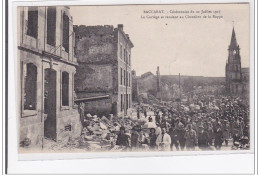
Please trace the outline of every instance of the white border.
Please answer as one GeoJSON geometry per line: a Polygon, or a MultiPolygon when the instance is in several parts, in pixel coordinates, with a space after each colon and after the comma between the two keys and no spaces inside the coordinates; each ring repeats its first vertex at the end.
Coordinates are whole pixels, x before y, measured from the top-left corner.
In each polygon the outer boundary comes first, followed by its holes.
{"type": "MultiPolygon", "coordinates": [[[[106,5],[116,4],[143,4],[148,3],[145,0],[133,1],[106,0],[98,1],[90,0],[92,1],[66,1],[30,2],[26,1],[20,2],[10,1],[13,3],[9,3],[9,75],[8,82],[9,80],[8,109],[9,113],[8,120],[8,133],[9,145],[8,149],[9,161],[9,172],[14,173],[19,173],[23,172],[32,173],[38,172],[34,169],[40,165],[36,165],[38,161],[33,163],[30,161],[17,161],[20,160],[34,160],[57,159],[63,159],[62,163],[65,161],[67,165],[74,165],[74,162],[81,162],[88,161],[89,165],[97,160],[103,162],[111,161],[111,158],[126,157],[144,157],[142,158],[130,158],[135,160],[135,164],[141,160],[139,159],[144,159],[152,164],[151,160],[157,159],[157,161],[162,160],[168,160],[173,158],[164,156],[168,156],[179,155],[174,159],[183,159],[188,162],[195,160],[193,163],[196,165],[198,157],[200,157],[199,162],[203,161],[204,159],[208,161],[215,157],[217,159],[224,157],[228,161],[230,156],[238,158],[234,160],[237,162],[237,168],[243,169],[236,172],[245,173],[245,168],[250,168],[252,173],[252,161],[254,149],[253,147],[254,143],[251,138],[251,149],[247,151],[216,151],[212,152],[208,151],[204,152],[141,152],[137,153],[131,152],[127,152],[123,153],[117,152],[87,153],[72,153],[44,154],[28,154],[18,155],[17,148],[17,131],[16,133],[17,120],[15,106],[14,108],[17,94],[16,87],[16,66],[16,60],[11,58],[16,58],[17,52],[17,36],[16,38],[17,31],[16,12],[15,10],[18,5],[22,5],[26,6],[31,5],[43,6],[50,5],[101,5],[108,4],[106,5]],[[236,161],[242,159],[243,161],[251,162],[251,164],[247,166],[236,161]],[[73,162],[72,160],[64,160],[65,159],[83,159],[86,158],[100,158],[98,159],[78,160],[73,162]],[[197,155],[195,156],[188,156],[190,155],[197,155]],[[152,156],[158,156],[156,157],[150,157],[152,156]],[[21,167],[27,167],[27,169],[21,167]],[[106,159],[101,159],[102,157],[106,159]]],[[[241,1],[243,0],[231,0],[227,1],[221,0],[216,1],[204,0],[196,1],[196,3],[217,3],[240,2],[250,2],[250,48],[250,104],[250,114],[251,112],[250,120],[254,122],[254,111],[253,107],[254,101],[254,76],[254,32],[253,25],[254,21],[253,0],[241,1]]],[[[151,4],[184,3],[195,3],[195,1],[179,0],[172,1],[166,0],[158,1],[160,0],[153,0],[148,2],[151,4]]],[[[58,171],[62,173],[80,173],[76,170],[71,172],[67,169],[72,166],[67,166],[62,169],[58,171]]],[[[41,173],[53,172],[53,169],[47,169],[43,170],[40,167],[41,173]]],[[[195,170],[190,171],[184,168],[184,173],[195,173],[195,170]]],[[[209,168],[212,165],[208,165],[203,172],[211,172],[209,168]]],[[[251,124],[250,129],[252,134],[254,133],[254,125],[251,124]]],[[[216,169],[215,173],[222,172],[219,168],[212,168],[216,169]]],[[[79,168],[80,172],[92,172],[79,168]]],[[[121,161],[117,161],[119,166],[123,162],[121,158],[121,161]]],[[[222,162],[217,162],[220,164],[227,165],[222,162]]],[[[99,172],[105,170],[98,168],[99,172]]],[[[130,169],[130,173],[136,171],[130,169]]],[[[175,161],[176,165],[181,162],[175,161]]],[[[176,168],[182,167],[183,163],[176,168]]],[[[250,137],[254,139],[254,134],[250,137]]],[[[44,164],[48,161],[40,162],[44,164]]],[[[89,170],[93,167],[88,166],[89,170]]],[[[228,165],[232,164],[230,161],[228,165]]],[[[149,172],[156,172],[155,170],[149,172]]],[[[150,170],[153,170],[152,166],[150,170]]]]}

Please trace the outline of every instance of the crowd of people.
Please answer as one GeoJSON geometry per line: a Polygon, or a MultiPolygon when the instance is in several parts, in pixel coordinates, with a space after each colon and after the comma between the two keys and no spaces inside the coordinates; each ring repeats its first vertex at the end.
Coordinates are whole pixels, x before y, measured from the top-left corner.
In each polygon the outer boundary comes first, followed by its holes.
{"type": "Polygon", "coordinates": [[[198,101],[191,105],[189,104],[185,104],[176,108],[171,106],[165,107],[154,106],[144,107],[141,106],[137,107],[137,118],[139,121],[142,115],[148,121],[135,125],[130,131],[126,131],[125,127],[121,125],[120,132],[116,139],[116,145],[122,146],[128,150],[141,150],[139,149],[168,151],[173,150],[196,150],[197,148],[201,150],[220,150],[224,146],[229,146],[233,149],[249,149],[250,140],[249,125],[250,127],[249,118],[249,105],[241,102],[243,101],[238,98],[230,98],[224,97],[218,100],[215,100],[206,104],[201,101],[198,101]],[[198,108],[194,108],[194,106],[198,105],[198,108]]]}

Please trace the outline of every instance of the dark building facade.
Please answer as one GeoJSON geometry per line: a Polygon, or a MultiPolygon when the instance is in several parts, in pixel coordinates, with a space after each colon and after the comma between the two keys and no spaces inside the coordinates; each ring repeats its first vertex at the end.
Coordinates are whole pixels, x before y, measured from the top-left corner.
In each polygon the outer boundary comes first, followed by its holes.
{"type": "Polygon", "coordinates": [[[232,34],[230,44],[228,50],[228,57],[225,69],[226,85],[226,92],[231,95],[239,95],[244,94],[249,91],[249,72],[248,74],[244,71],[241,70],[250,70],[247,68],[241,68],[241,63],[240,48],[237,42],[236,36],[234,28],[233,27],[232,34]],[[247,77],[248,77],[248,78],[244,78],[247,77]]]}
{"type": "Polygon", "coordinates": [[[131,50],[133,45],[128,35],[124,32],[122,23],[116,28],[110,25],[100,26],[74,26],[74,28],[76,39],[76,50],[75,52],[78,59],[79,65],[76,72],[75,79],[75,89],[78,99],[92,97],[105,96],[109,95],[110,99],[94,100],[85,105],[85,111],[92,114],[105,115],[111,114],[116,115],[125,115],[130,111],[132,104],[132,94],[131,57],[131,50]]]}
{"type": "Polygon", "coordinates": [[[81,123],[77,107],[74,103],[74,75],[76,72],[77,60],[74,56],[74,42],[73,23],[69,7],[57,6],[59,7],[18,7],[18,26],[20,26],[20,30],[18,30],[18,56],[19,84],[18,93],[20,98],[19,103],[19,129],[20,143],[26,138],[30,139],[32,145],[41,145],[44,138],[51,139],[57,141],[61,140],[63,141],[70,137],[78,137],[81,132],[81,123]]]}

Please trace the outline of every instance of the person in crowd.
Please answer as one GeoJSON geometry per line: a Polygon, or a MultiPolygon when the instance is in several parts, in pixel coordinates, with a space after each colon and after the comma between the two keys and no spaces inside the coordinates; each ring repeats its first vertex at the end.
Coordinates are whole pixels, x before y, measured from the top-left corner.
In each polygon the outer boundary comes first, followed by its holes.
{"type": "Polygon", "coordinates": [[[164,113],[161,120],[161,128],[167,128],[167,124],[165,123],[167,123],[166,118],[164,113]]]}
{"type": "Polygon", "coordinates": [[[145,119],[147,116],[147,111],[148,110],[144,109],[144,113],[145,119]]]}
{"type": "Polygon", "coordinates": [[[160,124],[161,123],[161,119],[159,113],[160,112],[158,112],[155,117],[155,122],[160,124]]]}
{"type": "Polygon", "coordinates": [[[137,119],[140,119],[140,110],[138,106],[137,111],[137,119]]]}
{"type": "Polygon", "coordinates": [[[152,122],[153,120],[151,114],[148,119],[149,122],[152,122]]]}
{"type": "Polygon", "coordinates": [[[156,143],[158,147],[159,150],[166,151],[170,151],[171,138],[166,132],[166,128],[162,128],[162,132],[161,133],[157,138],[156,143]]]}
{"type": "Polygon", "coordinates": [[[170,148],[171,146],[171,152],[173,149],[173,145],[175,145],[176,150],[179,150],[179,148],[178,135],[176,131],[178,131],[174,128],[172,126],[169,130],[169,134],[171,138],[171,143],[170,148]]]}
{"type": "Polygon", "coordinates": [[[213,146],[211,145],[213,145],[214,135],[213,125],[212,124],[210,120],[207,125],[208,125],[208,129],[207,130],[209,137],[209,145],[213,146]]]}
{"type": "Polygon", "coordinates": [[[157,136],[155,132],[155,128],[150,128],[149,138],[150,142],[149,140],[150,144],[149,145],[151,150],[155,150],[157,147],[156,142],[157,136]]]}
{"type": "Polygon", "coordinates": [[[129,146],[129,138],[125,133],[125,127],[120,127],[120,132],[117,137],[116,145],[123,146],[125,147],[126,150],[129,146]]]}
{"type": "Polygon", "coordinates": [[[232,137],[233,137],[237,134],[239,136],[241,136],[241,128],[240,123],[238,117],[235,117],[233,122],[232,125],[232,137]]]}
{"type": "Polygon", "coordinates": [[[155,132],[157,136],[161,134],[162,131],[159,123],[156,123],[157,128],[156,126],[155,131],[155,132]]]}
{"type": "Polygon", "coordinates": [[[240,129],[240,135],[243,135],[243,131],[244,131],[245,124],[242,117],[239,117],[240,129]]]}
{"type": "Polygon", "coordinates": [[[199,126],[198,139],[198,146],[201,150],[205,150],[208,149],[209,145],[209,136],[207,130],[206,132],[203,126],[204,125],[201,125],[199,126]]]}
{"type": "Polygon", "coordinates": [[[228,141],[230,137],[230,126],[228,120],[224,120],[223,122],[224,122],[222,126],[223,135],[226,147],[227,145],[228,147],[228,141]]]}
{"type": "Polygon", "coordinates": [[[139,142],[141,144],[148,144],[148,141],[146,133],[141,130],[140,129],[139,142]]]}
{"type": "Polygon", "coordinates": [[[186,140],[186,150],[190,151],[191,150],[195,150],[195,146],[197,145],[197,138],[196,131],[192,129],[192,125],[190,124],[188,124],[187,127],[187,129],[184,136],[186,140]]]}
{"type": "Polygon", "coordinates": [[[132,130],[131,137],[131,150],[136,150],[134,149],[138,148],[139,144],[138,146],[139,142],[139,136],[138,129],[135,125],[132,130]]]}
{"type": "Polygon", "coordinates": [[[216,131],[214,133],[215,137],[214,138],[214,145],[216,149],[216,150],[220,150],[222,146],[222,144],[224,141],[223,133],[221,129],[221,124],[219,123],[217,124],[216,125],[216,131]]]}
{"type": "Polygon", "coordinates": [[[184,150],[186,142],[185,133],[186,131],[183,124],[180,122],[179,122],[175,129],[177,134],[177,141],[179,142],[180,148],[182,151],[184,150]]]}

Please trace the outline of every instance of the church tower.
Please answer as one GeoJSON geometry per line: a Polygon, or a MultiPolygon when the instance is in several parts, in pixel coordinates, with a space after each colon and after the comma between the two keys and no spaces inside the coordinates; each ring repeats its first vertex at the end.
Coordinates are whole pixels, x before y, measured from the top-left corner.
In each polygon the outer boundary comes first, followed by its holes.
{"type": "Polygon", "coordinates": [[[241,65],[240,48],[237,42],[234,27],[233,27],[231,39],[230,44],[228,50],[228,59],[226,65],[225,72],[226,70],[226,89],[227,93],[231,94],[237,94],[242,93],[242,80],[241,69],[241,65]]]}

